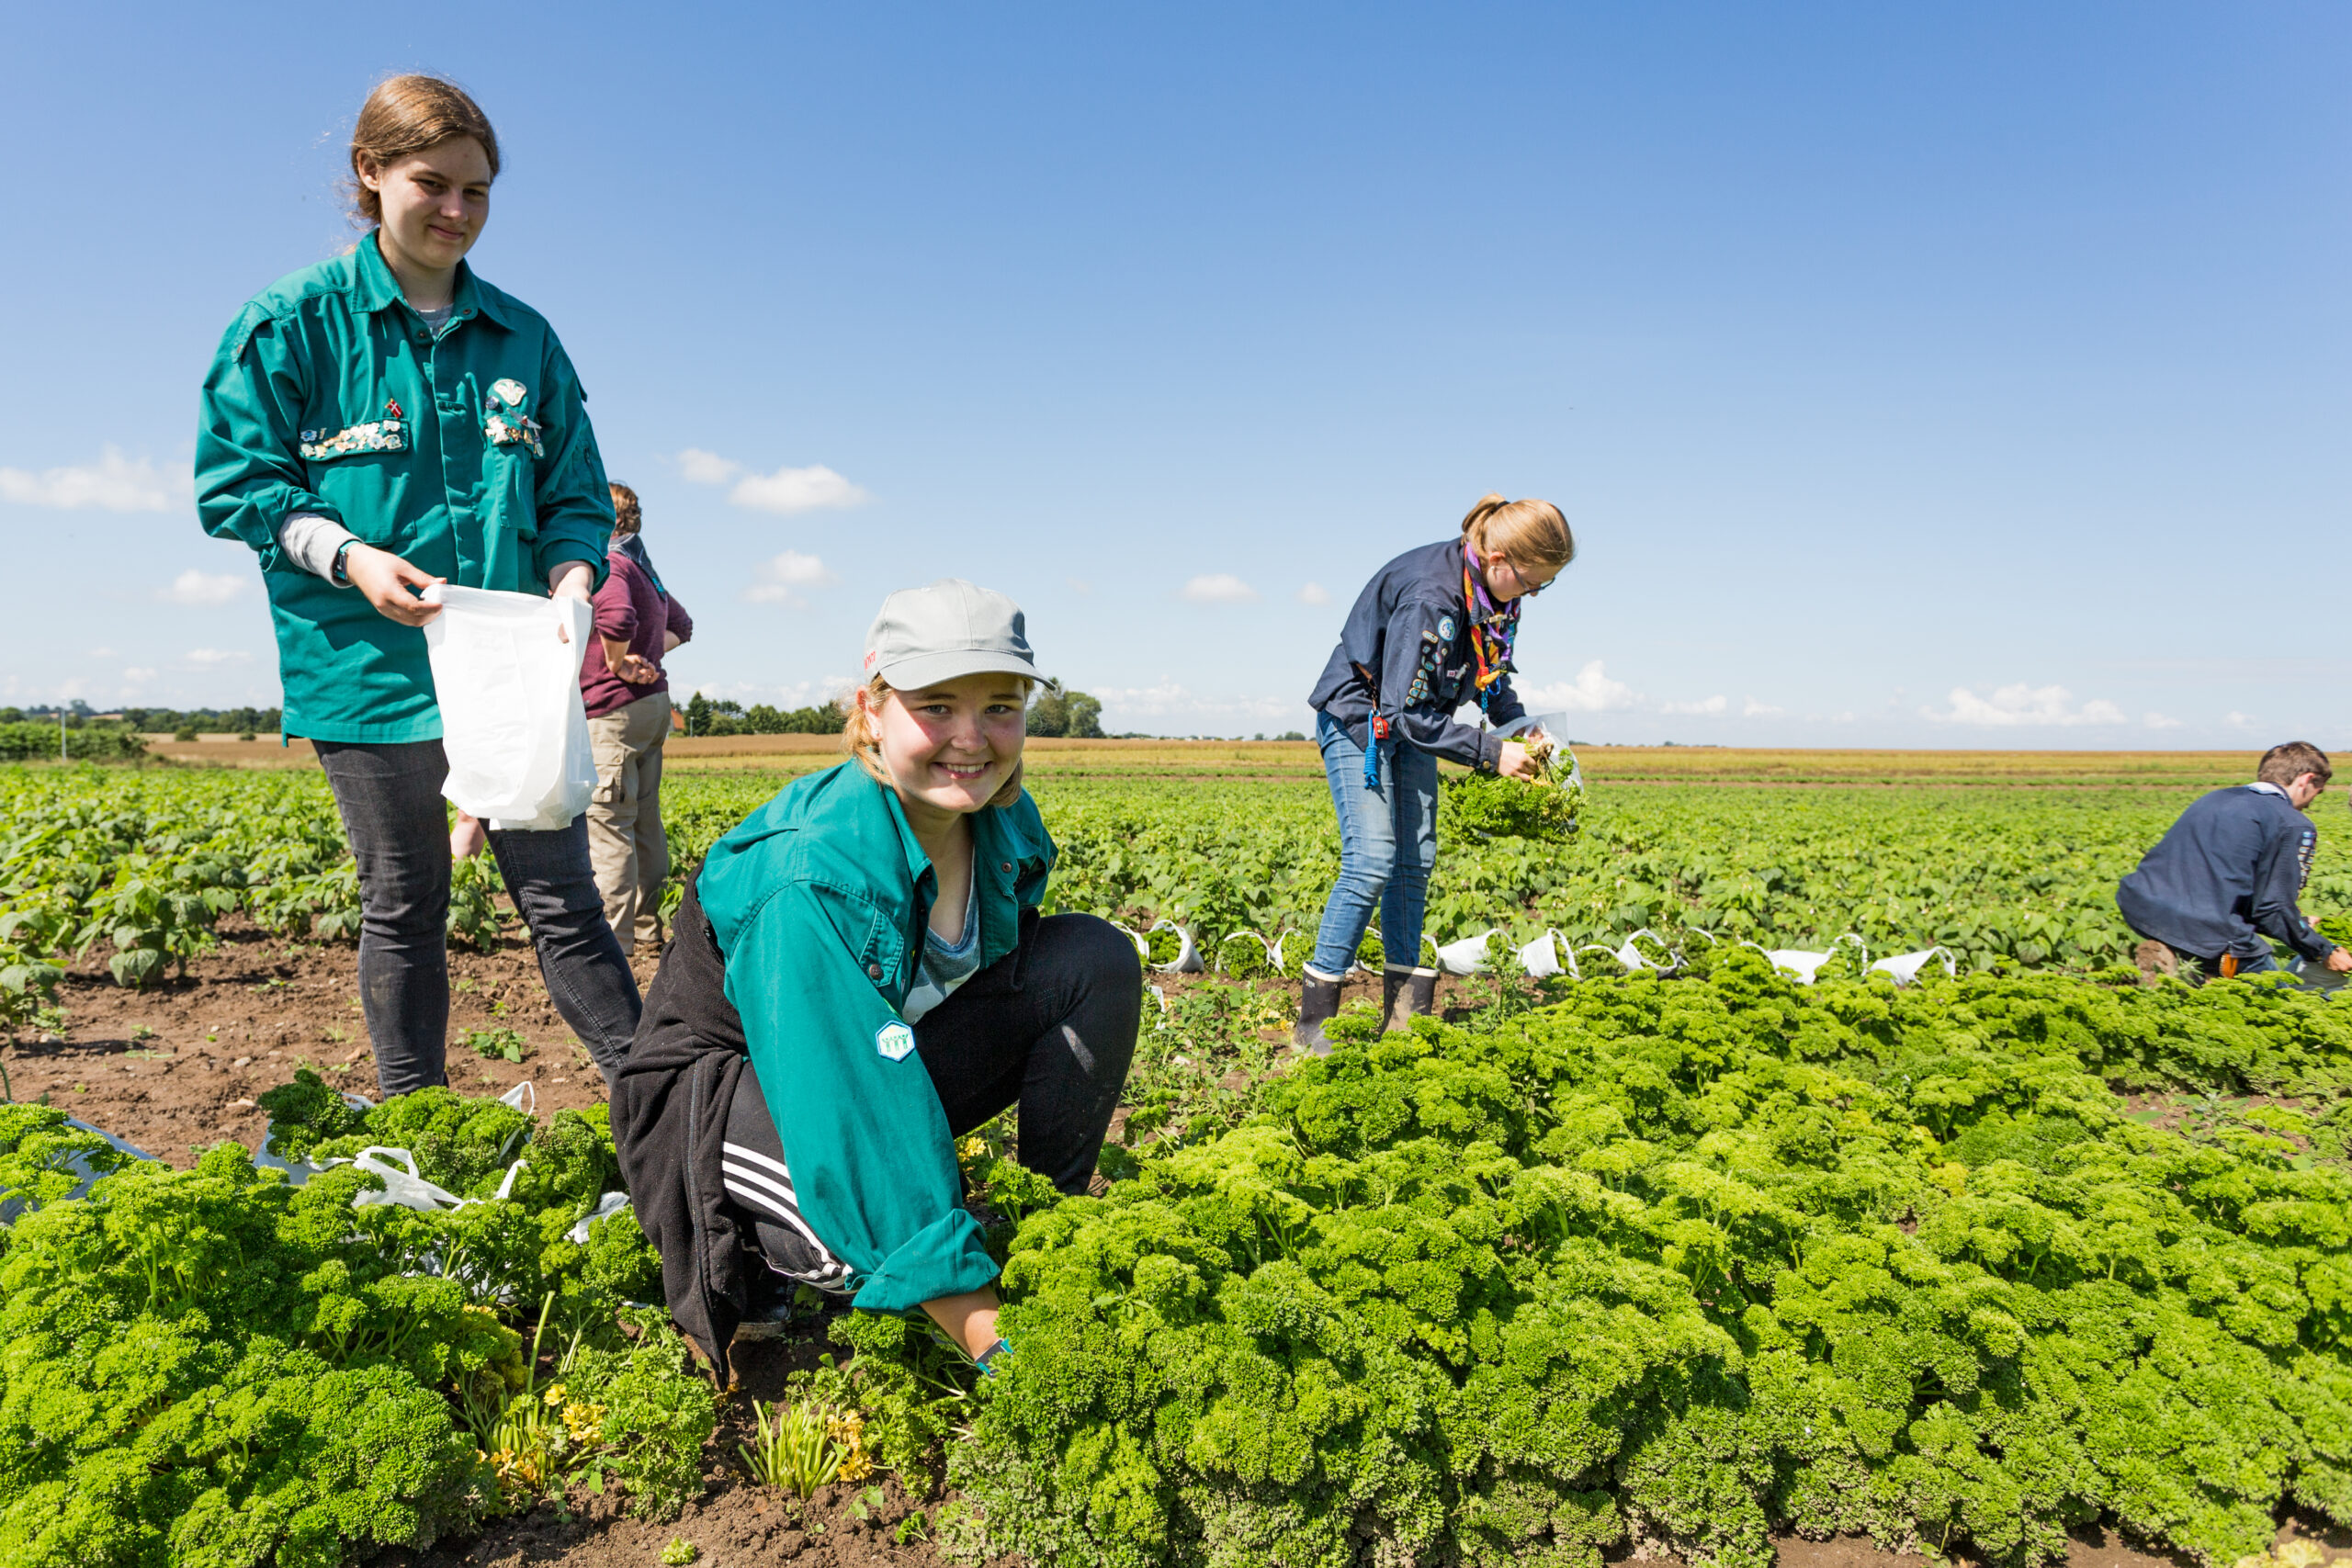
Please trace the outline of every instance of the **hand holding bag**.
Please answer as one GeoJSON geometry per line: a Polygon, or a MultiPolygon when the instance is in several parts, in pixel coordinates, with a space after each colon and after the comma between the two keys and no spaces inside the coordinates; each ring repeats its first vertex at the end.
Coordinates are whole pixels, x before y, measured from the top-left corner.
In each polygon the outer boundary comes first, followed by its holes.
{"type": "Polygon", "coordinates": [[[594,620],[592,607],[582,601],[436,584],[423,596],[444,608],[424,629],[442,719],[449,773],[442,793],[493,829],[552,830],[566,828],[586,807],[597,777],[578,675],[594,620]]]}

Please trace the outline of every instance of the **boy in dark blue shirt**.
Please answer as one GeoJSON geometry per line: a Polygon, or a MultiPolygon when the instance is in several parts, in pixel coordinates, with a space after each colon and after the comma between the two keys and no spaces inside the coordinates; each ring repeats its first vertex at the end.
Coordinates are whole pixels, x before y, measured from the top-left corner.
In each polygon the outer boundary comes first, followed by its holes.
{"type": "Polygon", "coordinates": [[[2132,929],[2147,939],[2135,954],[2143,973],[2177,974],[2184,960],[2201,976],[2258,973],[2278,967],[2268,940],[2275,939],[2337,974],[2352,972],[2352,955],[2320,934],[2300,911],[2297,902],[2316,850],[2316,831],[2303,815],[2327,784],[2333,772],[2325,753],[2307,742],[2274,746],[2261,760],[2255,784],[2211,792],[2192,805],[2118,887],[2117,904],[2132,929]]]}

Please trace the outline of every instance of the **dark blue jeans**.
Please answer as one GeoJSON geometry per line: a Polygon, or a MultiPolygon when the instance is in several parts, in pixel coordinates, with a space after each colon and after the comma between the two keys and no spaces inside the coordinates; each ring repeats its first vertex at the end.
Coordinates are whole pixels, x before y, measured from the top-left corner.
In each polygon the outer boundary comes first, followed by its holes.
{"type": "MultiPolygon", "coordinates": [[[[363,915],[358,959],[362,1007],[385,1097],[445,1082],[449,989],[445,945],[451,875],[447,807],[440,791],[448,771],[440,740],[390,744],[313,742],[336,801],[358,869],[363,915]]],[[[558,1010],[592,1055],[609,1084],[634,1035],[641,1006],[633,975],[605,918],[591,864],[584,816],[560,831],[494,831],[488,836],[505,886],[531,932],[545,984],[558,1010]]]]}
{"type": "Polygon", "coordinates": [[[1340,874],[1325,905],[1311,967],[1327,977],[1342,976],[1352,964],[1375,907],[1380,910],[1383,949],[1388,964],[1408,966],[1419,963],[1429,879],[1436,853],[1435,820],[1438,775],[1435,757],[1398,740],[1383,749],[1376,789],[1365,786],[1363,750],[1337,720],[1318,712],[1317,735],[1341,835],[1340,874]]]}

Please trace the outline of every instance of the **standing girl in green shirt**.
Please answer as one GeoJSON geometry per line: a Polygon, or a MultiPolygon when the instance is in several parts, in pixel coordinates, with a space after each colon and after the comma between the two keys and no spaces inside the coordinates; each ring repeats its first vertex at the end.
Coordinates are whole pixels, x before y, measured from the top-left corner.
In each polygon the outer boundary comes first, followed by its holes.
{"type": "Polygon", "coordinates": [[[633,1050],[614,1089],[612,1125],[639,1222],[661,1252],[671,1314],[723,1371],[734,1329],[778,1280],[848,1292],[861,1308],[926,1311],[987,1368],[994,1356],[997,1269],[962,1198],[955,1140],[1018,1102],[1020,1159],[1068,1194],[1086,1191],[1136,1042],[1142,973],[1131,939],[1092,915],[1039,913],[1055,848],[1021,779],[1026,697],[1037,676],[1021,613],[1008,598],[956,579],[891,594],[867,636],[865,672],[844,737],[852,761],[795,782],[713,846],[688,886],[633,1050]]]}
{"type": "MultiPolygon", "coordinates": [[[[290,275],[253,299],[232,323],[204,379],[196,462],[198,511],[208,534],[245,542],[257,555],[278,641],[286,734],[311,739],[334,790],[358,868],[362,903],[359,983],[383,1094],[444,1082],[448,985],[444,941],[451,876],[442,730],[422,626],[440,611],[418,595],[435,582],[587,599],[600,582],[614,515],[579,381],[555,333],[537,312],[475,276],[463,259],[483,228],[500,153],[491,123],[463,90],[431,76],[403,75],[380,83],[361,108],[350,149],[357,216],[374,228],[349,254],[290,275]]],[[[530,928],[551,998],[610,1078],[634,1033],[640,1001],[593,882],[582,818],[564,829],[491,833],[503,880],[530,928]]]]}

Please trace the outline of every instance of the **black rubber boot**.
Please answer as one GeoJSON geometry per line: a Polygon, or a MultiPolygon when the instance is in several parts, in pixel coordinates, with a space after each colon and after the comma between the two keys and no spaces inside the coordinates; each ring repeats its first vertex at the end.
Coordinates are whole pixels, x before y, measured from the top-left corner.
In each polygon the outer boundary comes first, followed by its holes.
{"type": "Polygon", "coordinates": [[[1296,1053],[1316,1056],[1328,1056],[1333,1048],[1322,1027],[1338,1011],[1341,982],[1338,978],[1325,979],[1310,969],[1303,972],[1303,991],[1299,1017],[1293,1032],[1292,1045],[1296,1053]]]}
{"type": "Polygon", "coordinates": [[[1384,968],[1384,1033],[1408,1029],[1410,1017],[1433,1013],[1437,970],[1390,965],[1384,968]]]}

